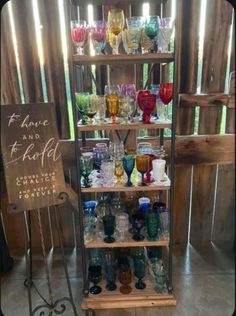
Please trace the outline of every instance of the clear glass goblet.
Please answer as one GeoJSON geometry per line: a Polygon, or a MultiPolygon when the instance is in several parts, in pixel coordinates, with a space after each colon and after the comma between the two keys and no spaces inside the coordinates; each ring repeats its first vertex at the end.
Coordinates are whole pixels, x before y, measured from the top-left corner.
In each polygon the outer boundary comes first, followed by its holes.
{"type": "Polygon", "coordinates": [[[164,18],[160,18],[160,26],[159,33],[157,37],[157,41],[158,49],[159,52],[168,52],[169,50],[169,45],[173,30],[174,22],[174,20],[170,17],[166,17],[164,18]]]}

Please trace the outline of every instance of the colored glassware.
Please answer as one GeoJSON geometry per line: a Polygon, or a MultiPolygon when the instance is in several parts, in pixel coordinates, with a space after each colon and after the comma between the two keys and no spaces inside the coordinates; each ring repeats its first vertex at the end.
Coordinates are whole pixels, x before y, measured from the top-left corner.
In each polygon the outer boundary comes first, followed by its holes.
{"type": "Polygon", "coordinates": [[[117,177],[117,181],[116,184],[118,185],[122,185],[122,178],[124,174],[123,161],[121,160],[116,159],[115,162],[115,176],[117,177]]]}
{"type": "Polygon", "coordinates": [[[168,105],[171,101],[173,98],[173,83],[161,83],[160,86],[159,94],[160,98],[164,105],[165,109],[165,120],[169,119],[168,118],[168,105]]]}
{"type": "Polygon", "coordinates": [[[134,229],[135,232],[133,236],[131,237],[136,241],[140,241],[144,240],[145,237],[141,234],[141,229],[144,227],[145,223],[145,218],[143,214],[141,213],[137,213],[132,215],[132,225],[134,229]]]}
{"type": "Polygon", "coordinates": [[[109,291],[114,291],[117,287],[115,283],[116,282],[117,272],[117,264],[114,257],[114,252],[113,254],[112,250],[106,250],[104,253],[104,266],[105,278],[107,283],[106,285],[106,289],[109,291]]]}
{"type": "Polygon", "coordinates": [[[168,52],[169,50],[168,48],[173,30],[174,20],[170,17],[166,17],[164,18],[160,18],[160,27],[158,37],[157,39],[158,49],[159,52],[168,52]]]}
{"type": "Polygon", "coordinates": [[[151,176],[151,172],[153,168],[152,165],[152,161],[157,158],[156,157],[154,154],[148,154],[149,158],[148,165],[148,169],[146,175],[145,183],[148,184],[152,183],[154,180],[151,176]]]}
{"type": "Polygon", "coordinates": [[[127,30],[126,30],[122,33],[124,46],[126,53],[131,54],[135,54],[139,53],[139,49],[140,43],[141,34],[143,23],[143,17],[139,16],[134,16],[127,19],[126,18],[127,26],[127,30]]]}
{"type": "Polygon", "coordinates": [[[107,26],[107,22],[103,21],[93,21],[93,25],[90,28],[91,37],[93,45],[96,55],[98,55],[102,54],[102,50],[105,48],[106,44],[106,38],[107,26]]]}
{"type": "Polygon", "coordinates": [[[129,294],[132,290],[131,286],[129,284],[131,283],[132,277],[131,270],[129,266],[125,265],[121,265],[120,269],[119,270],[119,280],[122,285],[119,290],[123,294],[129,294]]]}
{"type": "Polygon", "coordinates": [[[147,155],[137,155],[136,158],[136,167],[138,171],[139,172],[140,172],[142,176],[142,180],[140,184],[138,185],[146,185],[145,181],[144,180],[144,174],[148,171],[149,165],[149,156],[147,155]]]}
{"type": "Polygon", "coordinates": [[[81,21],[80,21],[75,20],[71,21],[71,34],[72,40],[76,47],[78,55],[84,55],[84,46],[87,41],[88,37],[88,30],[86,26],[86,21],[81,20],[81,21]]]}
{"type": "Polygon", "coordinates": [[[133,155],[125,155],[122,160],[123,160],[123,166],[128,178],[127,181],[127,183],[125,185],[129,187],[133,185],[133,184],[130,179],[131,179],[131,175],[133,171],[135,164],[135,156],[133,155]]]}
{"type": "Polygon", "coordinates": [[[159,30],[159,16],[148,16],[145,21],[144,26],[144,31],[145,33],[149,38],[152,42],[152,46],[151,51],[154,51],[154,47],[155,39],[158,34],[159,30]]]}
{"type": "Polygon", "coordinates": [[[93,282],[94,285],[89,289],[89,292],[96,295],[100,293],[101,293],[102,289],[101,287],[97,285],[101,280],[101,266],[90,265],[88,269],[88,277],[89,281],[93,282]]]}
{"type": "Polygon", "coordinates": [[[90,156],[81,156],[80,159],[80,170],[81,174],[83,177],[83,187],[89,187],[91,186],[91,182],[89,178],[89,176],[93,169],[93,158],[90,156]]]}
{"type": "Polygon", "coordinates": [[[124,21],[124,11],[120,9],[110,9],[108,13],[108,23],[109,41],[112,48],[112,53],[116,55],[118,54],[119,43],[119,39],[118,37],[123,30],[125,22],[124,21]]]}
{"type": "Polygon", "coordinates": [[[81,123],[83,124],[87,124],[88,118],[86,114],[87,109],[89,105],[89,93],[87,92],[76,92],[75,95],[76,105],[81,117],[81,123]]]}
{"type": "Polygon", "coordinates": [[[142,278],[144,278],[146,270],[146,265],[145,256],[143,255],[136,255],[133,257],[134,263],[134,274],[138,279],[139,280],[135,283],[135,287],[138,289],[142,290],[146,288],[146,284],[143,282],[142,278]]]}
{"type": "Polygon", "coordinates": [[[151,115],[155,107],[156,101],[156,95],[151,93],[149,90],[141,90],[138,92],[137,101],[138,105],[143,112],[142,117],[142,122],[145,124],[150,124],[151,115]]]}
{"type": "Polygon", "coordinates": [[[113,215],[105,215],[103,218],[104,234],[108,236],[104,238],[104,241],[107,243],[112,243],[116,240],[111,236],[114,234],[115,226],[115,216],[113,215]]]}
{"type": "Polygon", "coordinates": [[[150,212],[146,215],[147,231],[147,239],[151,241],[153,241],[157,240],[158,234],[159,223],[157,214],[155,213],[157,212],[150,212]]]}

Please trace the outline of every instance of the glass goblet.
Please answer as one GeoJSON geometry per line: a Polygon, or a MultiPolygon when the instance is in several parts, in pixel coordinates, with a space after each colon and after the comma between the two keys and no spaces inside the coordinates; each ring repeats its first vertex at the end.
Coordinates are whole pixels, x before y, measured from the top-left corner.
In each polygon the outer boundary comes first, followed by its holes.
{"type": "Polygon", "coordinates": [[[166,292],[167,274],[162,264],[162,260],[160,260],[157,258],[152,258],[152,270],[154,274],[156,283],[156,287],[155,289],[157,293],[164,293],[166,292]]]}
{"type": "Polygon", "coordinates": [[[89,281],[91,281],[94,285],[89,289],[89,293],[98,295],[97,294],[101,293],[102,289],[101,287],[97,285],[101,280],[101,266],[90,265],[88,269],[88,277],[89,281]]]}
{"type": "Polygon", "coordinates": [[[109,291],[114,291],[117,287],[115,283],[117,275],[117,264],[114,258],[114,255],[112,251],[110,250],[106,250],[104,253],[104,264],[105,278],[107,283],[106,285],[106,289],[109,291]]]}
{"type": "Polygon", "coordinates": [[[150,212],[146,215],[147,231],[147,239],[151,241],[155,241],[156,240],[158,236],[158,232],[159,226],[158,216],[156,212],[150,212]]]}
{"type": "Polygon", "coordinates": [[[134,111],[133,108],[133,101],[129,96],[119,97],[119,114],[122,118],[123,116],[124,122],[122,123],[127,124],[128,124],[129,119],[132,115],[134,111]]]}
{"type": "Polygon", "coordinates": [[[101,96],[94,94],[90,96],[90,102],[93,102],[95,104],[96,110],[95,121],[100,122],[98,123],[103,123],[105,119],[106,113],[106,108],[105,97],[103,96],[101,96]]]}
{"type": "Polygon", "coordinates": [[[91,186],[91,181],[89,180],[89,176],[93,169],[93,158],[90,156],[81,156],[80,159],[80,170],[81,174],[83,177],[83,187],[85,187],[86,188],[91,186]]]}
{"type": "Polygon", "coordinates": [[[122,160],[123,160],[123,166],[128,178],[127,183],[124,185],[130,187],[130,186],[134,186],[133,185],[130,179],[135,165],[135,156],[133,155],[125,155],[122,160]]]}
{"type": "Polygon", "coordinates": [[[148,154],[149,159],[148,164],[148,169],[146,175],[145,183],[148,184],[152,183],[154,180],[151,176],[151,172],[153,168],[152,165],[152,161],[157,158],[156,157],[154,154],[148,154]]]}
{"type": "Polygon", "coordinates": [[[141,241],[144,240],[145,237],[140,233],[142,228],[144,227],[145,223],[145,218],[143,214],[141,213],[137,213],[132,215],[132,225],[134,229],[134,235],[132,236],[133,240],[137,241],[141,241]]]}
{"type": "Polygon", "coordinates": [[[93,95],[89,95],[89,100],[88,105],[85,110],[85,114],[89,119],[87,123],[89,124],[93,124],[93,118],[96,114],[97,110],[97,106],[95,101],[94,103],[94,97],[93,95]]]}
{"type": "Polygon", "coordinates": [[[144,255],[140,255],[138,256],[134,256],[134,274],[138,279],[139,280],[135,283],[135,287],[138,289],[142,290],[146,288],[146,284],[142,281],[142,278],[144,278],[146,270],[146,266],[145,257],[144,255]]]}
{"type": "Polygon", "coordinates": [[[116,117],[119,112],[119,96],[115,95],[107,95],[106,98],[107,108],[109,113],[111,117],[111,123],[113,124],[117,124],[116,117]]]}
{"type": "Polygon", "coordinates": [[[123,212],[124,213],[117,214],[116,217],[116,226],[117,230],[119,233],[119,239],[120,241],[124,241],[126,232],[128,231],[129,225],[129,221],[128,214],[123,212]]]}
{"type": "Polygon", "coordinates": [[[147,36],[148,36],[152,43],[152,47],[150,51],[152,52],[154,51],[154,47],[155,39],[158,34],[159,30],[159,16],[148,16],[145,21],[144,24],[144,31],[147,36]]]}
{"type": "Polygon", "coordinates": [[[139,48],[141,36],[142,29],[139,27],[133,27],[124,31],[122,34],[123,45],[125,50],[127,54],[138,54],[139,52],[139,48]]]}
{"type": "Polygon", "coordinates": [[[166,210],[164,211],[159,213],[160,223],[160,228],[162,237],[164,240],[168,240],[169,238],[169,214],[168,210],[166,210]]]}
{"type": "Polygon", "coordinates": [[[76,92],[75,95],[76,105],[81,117],[81,123],[84,124],[82,125],[87,124],[88,118],[86,115],[86,112],[89,105],[89,93],[87,92],[80,93],[76,92]]]}
{"type": "Polygon", "coordinates": [[[152,144],[148,142],[140,142],[139,144],[138,142],[137,149],[137,153],[143,155],[148,154],[152,154],[153,149],[152,148],[152,144]]]}
{"type": "Polygon", "coordinates": [[[136,96],[136,91],[135,84],[122,84],[120,89],[121,91],[121,96],[128,96],[133,99],[135,100],[136,96]]]}
{"type": "Polygon", "coordinates": [[[160,18],[160,26],[159,33],[157,39],[158,51],[161,52],[168,52],[169,50],[168,48],[173,30],[174,20],[170,17],[166,17],[164,18],[160,18]]]}
{"type": "Polygon", "coordinates": [[[145,124],[150,124],[151,115],[155,107],[156,103],[156,96],[155,94],[151,94],[149,90],[140,90],[138,93],[137,99],[137,103],[139,107],[143,112],[142,117],[142,122],[145,124]]]}
{"type": "Polygon", "coordinates": [[[129,294],[132,290],[131,286],[129,284],[131,283],[132,277],[131,270],[129,266],[123,265],[122,265],[119,270],[119,280],[122,285],[119,290],[123,294],[129,294]]]}
{"type": "Polygon", "coordinates": [[[103,162],[102,160],[100,171],[101,174],[103,179],[102,185],[106,187],[114,186],[114,176],[115,168],[114,161],[110,160],[104,160],[103,162]]]}
{"type": "Polygon", "coordinates": [[[120,9],[112,9],[108,11],[108,32],[111,34],[110,39],[110,44],[112,47],[112,53],[117,55],[118,53],[119,41],[118,36],[123,30],[125,22],[124,19],[124,11],[120,9]],[[115,36],[115,41],[112,40],[112,34],[114,38],[115,36]]]}
{"type": "Polygon", "coordinates": [[[81,21],[74,20],[72,21],[71,22],[71,34],[72,40],[75,45],[77,50],[77,54],[82,55],[84,55],[84,46],[87,41],[88,37],[88,30],[86,26],[86,21],[81,20],[81,21]]]}
{"type": "Polygon", "coordinates": [[[142,186],[147,184],[145,182],[144,179],[144,174],[148,171],[149,167],[149,156],[147,155],[137,155],[136,158],[136,167],[138,171],[139,172],[140,172],[142,176],[142,180],[140,184],[138,185],[142,186]]]}
{"type": "Polygon", "coordinates": [[[165,109],[165,120],[169,119],[168,118],[168,105],[171,101],[173,98],[173,83],[160,83],[160,85],[159,96],[164,105],[165,109]]]}
{"type": "Polygon", "coordinates": [[[108,236],[104,238],[104,242],[108,243],[112,243],[116,240],[111,236],[114,234],[115,226],[115,216],[113,215],[105,215],[103,218],[104,234],[108,236]]]}
{"type": "Polygon", "coordinates": [[[107,26],[107,22],[98,20],[99,21],[93,21],[93,25],[90,28],[91,37],[93,45],[96,55],[100,55],[102,54],[102,50],[105,48],[106,44],[106,38],[107,26]]]}
{"type": "Polygon", "coordinates": [[[119,160],[123,158],[124,156],[124,145],[122,141],[120,142],[111,142],[110,140],[109,147],[109,152],[112,159],[117,160],[115,159],[119,160]]]}
{"type": "Polygon", "coordinates": [[[115,176],[117,177],[117,181],[116,184],[118,185],[122,185],[122,177],[124,174],[123,161],[121,160],[117,160],[119,159],[115,160],[115,176]]]}

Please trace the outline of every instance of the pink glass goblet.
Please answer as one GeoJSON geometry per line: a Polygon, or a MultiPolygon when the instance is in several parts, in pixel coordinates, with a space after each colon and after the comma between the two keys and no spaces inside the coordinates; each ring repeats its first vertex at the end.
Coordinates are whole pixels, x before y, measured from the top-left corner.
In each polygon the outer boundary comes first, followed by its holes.
{"type": "Polygon", "coordinates": [[[137,97],[137,101],[138,105],[143,112],[142,117],[142,122],[145,124],[150,124],[151,115],[153,111],[156,104],[156,95],[149,92],[151,91],[147,90],[140,90],[137,97]]]}
{"type": "Polygon", "coordinates": [[[107,22],[99,20],[98,21],[94,21],[92,26],[90,28],[91,37],[94,49],[95,49],[96,55],[98,55],[102,54],[102,50],[105,48],[106,44],[106,38],[107,26],[107,22]]]}
{"type": "Polygon", "coordinates": [[[75,20],[71,21],[71,34],[72,40],[75,45],[77,50],[77,54],[82,55],[84,55],[84,46],[87,41],[88,37],[88,30],[86,26],[86,21],[80,20],[82,21],[78,21],[75,20]]]}

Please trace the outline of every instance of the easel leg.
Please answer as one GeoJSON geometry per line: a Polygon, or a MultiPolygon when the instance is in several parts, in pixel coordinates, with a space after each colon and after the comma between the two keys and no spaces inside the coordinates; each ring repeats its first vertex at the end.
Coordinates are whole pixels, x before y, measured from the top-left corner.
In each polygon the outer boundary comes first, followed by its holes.
{"type": "Polygon", "coordinates": [[[75,316],[78,316],[76,308],[74,302],[69,277],[66,261],[65,256],[63,243],[62,232],[62,228],[60,222],[58,218],[59,208],[58,206],[55,206],[54,211],[56,223],[56,227],[58,235],[59,242],[61,250],[61,254],[63,262],[64,269],[66,277],[66,279],[69,295],[70,302],[72,306],[74,313],[75,316]]]}

